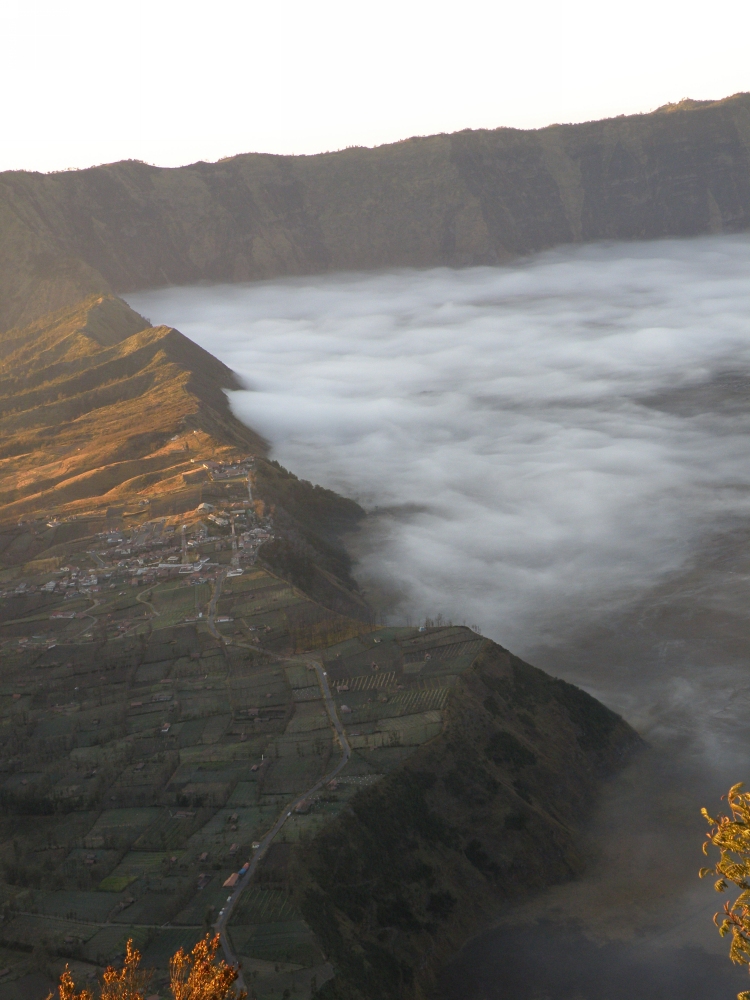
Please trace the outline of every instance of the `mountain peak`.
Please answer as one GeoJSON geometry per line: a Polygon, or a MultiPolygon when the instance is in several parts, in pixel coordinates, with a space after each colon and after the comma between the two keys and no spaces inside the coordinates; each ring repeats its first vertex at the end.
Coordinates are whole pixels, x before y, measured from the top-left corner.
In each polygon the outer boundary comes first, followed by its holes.
{"type": "Polygon", "coordinates": [[[139,315],[121,299],[112,295],[92,296],[84,303],[86,314],[86,322],[81,328],[80,332],[92,338],[102,347],[112,346],[151,326],[150,321],[139,315]]]}

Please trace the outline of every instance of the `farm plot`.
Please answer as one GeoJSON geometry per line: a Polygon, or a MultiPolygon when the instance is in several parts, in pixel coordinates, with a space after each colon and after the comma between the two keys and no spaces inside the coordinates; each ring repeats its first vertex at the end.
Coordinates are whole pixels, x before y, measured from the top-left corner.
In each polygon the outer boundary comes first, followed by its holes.
{"type": "Polygon", "coordinates": [[[135,842],[133,846],[135,851],[166,851],[184,847],[192,833],[198,813],[194,811],[179,810],[175,813],[165,809],[159,819],[146,830],[135,842]]]}
{"type": "Polygon", "coordinates": [[[202,927],[180,927],[159,929],[144,950],[142,963],[144,967],[168,968],[170,958],[180,948],[190,950],[205,933],[202,927]]]}
{"type": "Polygon", "coordinates": [[[187,785],[191,783],[200,783],[207,782],[212,783],[221,782],[232,783],[245,771],[241,766],[229,767],[212,767],[196,765],[191,763],[185,763],[180,765],[172,775],[167,790],[171,792],[178,792],[187,785]]]}
{"type": "Polygon", "coordinates": [[[169,709],[167,705],[163,704],[152,705],[152,703],[138,708],[138,712],[129,714],[127,718],[127,731],[129,735],[133,735],[153,730],[162,725],[168,718],[169,709]]]}
{"type": "Polygon", "coordinates": [[[180,720],[189,721],[197,719],[206,719],[210,717],[226,713],[228,701],[228,692],[224,689],[219,690],[184,693],[178,694],[180,709],[180,720]]]}
{"type": "Polygon", "coordinates": [[[231,936],[237,950],[240,954],[272,962],[282,962],[295,964],[302,967],[318,964],[322,958],[319,948],[309,927],[301,920],[269,922],[254,926],[248,925],[231,924],[231,936]]]}
{"type": "Polygon", "coordinates": [[[181,904],[180,898],[175,892],[148,890],[131,904],[112,915],[111,921],[116,923],[141,925],[160,926],[170,921],[176,910],[181,904]]]}
{"type": "Polygon", "coordinates": [[[127,846],[140,836],[160,815],[161,810],[156,807],[146,807],[142,808],[126,808],[105,810],[84,838],[84,847],[93,848],[108,846],[127,846]]]}
{"type": "Polygon", "coordinates": [[[385,748],[378,748],[377,754],[370,755],[365,748],[352,748],[352,753],[349,761],[339,776],[340,780],[344,776],[361,776],[381,773],[390,769],[384,761],[383,767],[378,766],[381,759],[381,755],[385,756],[389,751],[385,748]]]}
{"type": "Polygon", "coordinates": [[[7,778],[1,788],[17,792],[34,791],[34,786],[44,782],[46,775],[42,772],[32,772],[20,772],[7,778]]]}
{"type": "Polygon", "coordinates": [[[132,805],[139,805],[146,806],[153,803],[155,791],[155,783],[148,783],[144,780],[126,772],[122,775],[111,785],[110,790],[116,801],[128,802],[132,805]]]}
{"type": "Polygon", "coordinates": [[[419,676],[427,680],[433,679],[436,681],[441,682],[444,677],[450,675],[458,675],[468,670],[476,657],[472,654],[468,654],[442,661],[431,661],[424,669],[419,676]]]}
{"type": "MultiPolygon", "coordinates": [[[[334,645],[324,651],[324,664],[327,668],[337,666],[344,663],[350,657],[363,652],[365,650],[370,648],[370,644],[358,636],[356,636],[334,645]]],[[[376,633],[379,637],[380,632],[376,633]]]]}
{"type": "Polygon", "coordinates": [[[311,687],[319,688],[316,671],[308,669],[304,664],[291,664],[285,667],[285,672],[290,686],[294,689],[303,689],[311,687]]]}
{"type": "Polygon", "coordinates": [[[182,722],[178,741],[181,748],[199,744],[202,738],[203,730],[206,724],[206,720],[202,718],[192,718],[182,722]]]}
{"type": "Polygon", "coordinates": [[[283,891],[249,888],[242,896],[232,916],[232,924],[254,925],[292,920],[300,920],[301,916],[293,905],[290,896],[283,891]]]}
{"type": "Polygon", "coordinates": [[[398,630],[404,634],[395,635],[395,640],[405,654],[412,650],[423,650],[453,642],[460,642],[477,639],[477,635],[465,626],[444,625],[439,627],[430,627],[424,631],[415,629],[409,630],[398,630]]]}
{"type": "Polygon", "coordinates": [[[384,672],[398,668],[401,664],[401,650],[394,644],[386,644],[382,642],[345,657],[337,661],[338,665],[351,675],[355,675],[363,673],[374,668],[376,672],[384,672]]]}
{"type": "Polygon", "coordinates": [[[215,919],[216,915],[226,900],[227,890],[222,884],[226,877],[225,872],[214,872],[210,883],[202,889],[197,889],[195,894],[186,906],[172,918],[172,923],[177,925],[196,926],[204,925],[204,921],[215,919]]]}
{"type": "Polygon", "coordinates": [[[293,592],[287,584],[279,583],[275,585],[257,589],[254,593],[235,605],[235,618],[239,612],[244,617],[251,617],[261,614],[271,614],[282,610],[287,606],[300,603],[301,599],[293,592]]]}
{"type": "Polygon", "coordinates": [[[88,941],[94,937],[99,929],[96,924],[46,918],[40,915],[20,914],[11,920],[0,925],[0,942],[6,945],[26,947],[29,942],[47,941],[51,947],[59,949],[64,947],[68,938],[68,944],[76,941],[80,943],[88,941]]]}
{"type": "Polygon", "coordinates": [[[152,623],[154,630],[175,626],[187,618],[195,617],[196,608],[202,609],[209,597],[203,600],[201,595],[194,593],[197,588],[181,585],[156,589],[151,600],[159,615],[152,623]]]}
{"type": "Polygon", "coordinates": [[[343,801],[334,808],[329,808],[318,807],[314,802],[312,811],[306,815],[293,815],[284,827],[281,836],[282,843],[297,843],[302,839],[310,839],[317,835],[335,814],[341,810],[343,801]]]}
{"type": "Polygon", "coordinates": [[[144,943],[147,939],[147,930],[140,928],[129,927],[113,924],[102,928],[88,940],[83,949],[83,956],[86,960],[102,965],[108,962],[112,955],[124,953],[127,940],[132,938],[138,948],[142,948],[144,943]]]}
{"type": "Polygon", "coordinates": [[[36,890],[34,894],[34,905],[40,914],[54,917],[65,918],[74,921],[84,920],[88,922],[105,922],[113,904],[112,896],[96,891],[50,891],[36,890]]]}
{"type": "Polygon", "coordinates": [[[111,874],[100,883],[99,890],[109,892],[121,892],[134,881],[146,875],[158,875],[163,873],[171,857],[179,859],[179,855],[172,855],[164,851],[130,851],[111,874]]]}
{"type": "Polygon", "coordinates": [[[258,801],[258,784],[256,780],[250,780],[246,781],[239,781],[227,803],[227,807],[248,807],[256,805],[258,801]]]}
{"type": "Polygon", "coordinates": [[[119,862],[122,850],[104,850],[100,849],[92,851],[84,849],[74,848],[68,854],[63,865],[63,870],[71,874],[78,872],[83,868],[90,872],[90,876],[98,881],[114,869],[119,862]]]}
{"type": "MultiPolygon", "coordinates": [[[[310,755],[301,757],[289,756],[273,760],[263,782],[263,789],[265,794],[290,795],[301,792],[310,787],[325,773],[328,757],[328,753],[320,756],[310,755]]],[[[330,749],[330,737],[327,748],[330,749]]]]}
{"type": "Polygon", "coordinates": [[[229,743],[222,743],[210,745],[198,745],[184,748],[180,750],[180,759],[182,763],[196,763],[200,762],[213,763],[227,763],[254,760],[257,756],[257,743],[237,741],[229,743]]]}
{"type": "Polygon", "coordinates": [[[285,734],[306,733],[330,728],[330,723],[327,712],[321,705],[320,701],[299,703],[295,708],[295,713],[285,729],[285,734]]]}
{"type": "Polygon", "coordinates": [[[271,826],[277,815],[276,808],[255,805],[247,807],[226,807],[218,810],[205,826],[192,837],[189,843],[190,850],[219,851],[222,857],[233,843],[248,845],[271,826]],[[234,816],[238,817],[233,821],[234,816]]]}
{"type": "Polygon", "coordinates": [[[331,735],[330,730],[326,726],[327,732],[319,731],[308,733],[290,733],[286,732],[282,735],[275,738],[270,745],[267,754],[273,759],[295,758],[300,759],[313,755],[322,756],[329,746],[331,735]]]}
{"type": "Polygon", "coordinates": [[[442,712],[432,710],[412,715],[378,720],[378,729],[385,735],[397,737],[395,744],[405,746],[417,746],[439,734],[442,729],[442,712]]]}
{"type": "Polygon", "coordinates": [[[438,711],[444,708],[450,691],[449,687],[435,687],[428,689],[412,689],[398,693],[389,692],[387,701],[379,701],[357,705],[356,723],[378,719],[395,718],[414,715],[430,711],[438,711]]]}
{"type": "Polygon", "coordinates": [[[293,701],[296,703],[305,703],[309,702],[320,701],[322,696],[319,687],[309,687],[307,688],[301,688],[293,689],[292,693],[293,701]]]}
{"type": "Polygon", "coordinates": [[[139,685],[150,685],[157,684],[167,677],[173,666],[174,662],[171,658],[166,660],[147,663],[143,663],[137,668],[134,679],[134,684],[139,685]]]}
{"type": "Polygon", "coordinates": [[[204,727],[201,739],[203,744],[216,744],[229,727],[231,720],[231,714],[214,715],[209,718],[204,727]]]}
{"type": "Polygon", "coordinates": [[[259,668],[232,678],[229,685],[233,702],[241,703],[246,705],[273,704],[287,703],[290,699],[290,689],[284,673],[281,669],[259,668]]]}
{"type": "Polygon", "coordinates": [[[393,670],[386,673],[376,672],[350,677],[347,682],[350,690],[354,692],[361,691],[369,691],[391,687],[395,687],[397,681],[396,674],[393,670]]]}
{"type": "Polygon", "coordinates": [[[257,569],[248,571],[240,578],[232,579],[232,590],[234,595],[243,596],[250,594],[256,594],[266,589],[280,587],[288,588],[287,584],[272,575],[265,570],[261,569],[257,569]]]}
{"type": "Polygon", "coordinates": [[[36,728],[36,735],[41,739],[45,739],[67,735],[73,732],[74,728],[74,718],[62,715],[42,721],[36,728]]]}
{"type": "Polygon", "coordinates": [[[252,597],[254,605],[263,605],[296,603],[302,600],[288,583],[274,578],[268,578],[265,585],[256,587],[250,592],[246,592],[246,598],[252,597]]]}

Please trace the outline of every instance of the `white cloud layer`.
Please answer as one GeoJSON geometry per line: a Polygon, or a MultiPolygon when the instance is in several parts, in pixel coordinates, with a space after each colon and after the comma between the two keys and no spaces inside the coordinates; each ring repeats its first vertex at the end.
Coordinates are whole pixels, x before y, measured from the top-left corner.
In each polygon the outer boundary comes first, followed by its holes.
{"type": "Polygon", "coordinates": [[[129,296],[133,304],[157,321],[170,322],[241,373],[252,390],[232,395],[236,413],[270,439],[276,457],[296,473],[355,497],[369,509],[387,511],[360,566],[363,578],[402,588],[401,612],[416,617],[438,614],[479,624],[487,635],[522,653],[542,642],[559,643],[573,622],[591,621],[684,563],[707,528],[725,516],[748,512],[750,414],[721,390],[723,376],[750,371],[750,239],[744,236],[554,250],[513,267],[314,277],[251,285],[171,289],[129,296]]]}

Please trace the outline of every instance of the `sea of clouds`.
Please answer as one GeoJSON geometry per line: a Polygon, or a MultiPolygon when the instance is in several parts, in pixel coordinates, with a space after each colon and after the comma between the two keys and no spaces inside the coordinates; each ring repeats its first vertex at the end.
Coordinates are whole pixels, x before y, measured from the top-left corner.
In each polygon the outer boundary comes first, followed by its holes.
{"type": "Polygon", "coordinates": [[[532,953],[514,958],[527,993],[511,992],[507,928],[482,939],[466,960],[479,977],[470,985],[459,961],[456,999],[599,998],[612,990],[609,951],[605,971],[590,958],[591,941],[615,948],[622,996],[661,997],[663,983],[650,966],[665,971],[674,1000],[718,1000],[738,989],[709,919],[716,905],[709,888],[695,879],[703,833],[700,805],[715,807],[728,784],[747,777],[750,691],[747,658],[750,592],[750,238],[746,235],[562,248],[508,266],[305,277],[246,285],[171,288],[127,296],[132,305],[155,322],[172,324],[236,370],[249,388],[230,394],[235,413],[266,436],[277,459],[297,474],[357,499],[372,514],[352,544],[360,582],[397,622],[437,616],[467,622],[538,665],[575,681],[623,713],[650,742],[653,749],[620,776],[604,798],[591,831],[597,858],[585,880],[551,890],[512,919],[515,926],[535,925],[532,953]],[[574,970],[570,993],[559,986],[562,954],[574,970]],[[713,976],[708,988],[697,970],[713,976]]]}
{"type": "Polygon", "coordinates": [[[602,614],[683,564],[708,526],[729,515],[748,513],[750,408],[744,408],[744,385],[722,392],[728,377],[750,372],[750,239],[742,236],[563,248],[511,266],[311,277],[245,285],[168,289],[128,296],[131,303],[155,322],[169,322],[230,365],[246,380],[248,391],[231,394],[235,413],[270,439],[275,457],[298,474],[355,498],[378,515],[358,542],[360,579],[398,593],[393,614],[413,620],[435,615],[479,625],[485,634],[522,653],[542,642],[559,642],[570,628],[602,614]]]}

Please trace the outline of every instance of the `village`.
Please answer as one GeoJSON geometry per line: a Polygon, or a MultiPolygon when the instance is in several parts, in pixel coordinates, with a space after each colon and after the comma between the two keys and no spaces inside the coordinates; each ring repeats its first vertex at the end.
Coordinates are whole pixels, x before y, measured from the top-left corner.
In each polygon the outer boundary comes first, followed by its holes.
{"type": "MultiPolygon", "coordinates": [[[[239,576],[256,563],[261,546],[273,540],[273,516],[252,494],[253,458],[229,464],[208,461],[199,464],[208,482],[240,485],[248,499],[216,498],[213,503],[202,501],[193,509],[174,515],[151,516],[152,501],[142,498],[132,512],[124,511],[117,524],[84,537],[90,544],[84,549],[77,545],[68,561],[54,567],[47,564],[34,567],[35,573],[15,574],[10,586],[0,589],[0,598],[21,597],[43,599],[48,615],[31,615],[35,629],[31,635],[7,635],[16,630],[6,627],[0,635],[0,648],[9,644],[23,648],[36,645],[55,646],[60,639],[69,638],[77,620],[93,620],[88,612],[115,597],[128,599],[120,604],[132,607],[123,621],[117,606],[110,614],[115,635],[136,631],[156,614],[142,595],[147,588],[164,581],[177,580],[184,587],[214,586],[219,578],[239,576]],[[133,614],[133,597],[139,605],[133,614]]],[[[60,517],[19,523],[19,527],[58,533],[71,523],[77,527],[86,521],[79,515],[65,519],[60,517]]],[[[207,615],[209,593],[196,593],[185,622],[196,621],[207,615]]],[[[77,629],[77,641],[94,640],[94,631],[77,629]]]]}

